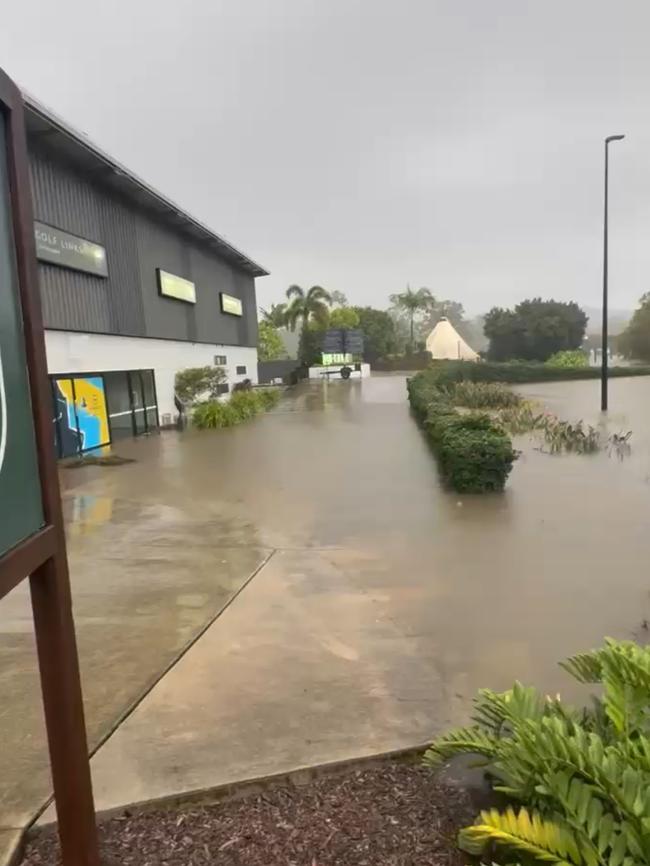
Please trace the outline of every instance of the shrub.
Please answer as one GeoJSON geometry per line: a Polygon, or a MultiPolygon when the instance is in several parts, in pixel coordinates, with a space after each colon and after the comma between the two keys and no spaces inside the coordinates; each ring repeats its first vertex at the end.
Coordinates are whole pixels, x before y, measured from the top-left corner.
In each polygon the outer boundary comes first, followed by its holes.
{"type": "Polygon", "coordinates": [[[255,392],[242,390],[232,394],[228,404],[238,420],[238,423],[247,420],[257,414],[262,408],[261,404],[255,392]]]}
{"type": "Polygon", "coordinates": [[[517,804],[502,811],[492,809],[482,812],[475,824],[459,832],[459,846],[473,855],[488,853],[490,860],[505,863],[534,861],[579,866],[629,866],[650,862],[650,725],[647,709],[650,702],[650,649],[631,642],[608,639],[603,648],[567,659],[561,666],[580,683],[602,683],[602,697],[594,700],[593,709],[578,711],[519,683],[504,694],[481,689],[474,703],[474,725],[451,731],[435,740],[424,756],[424,763],[433,767],[462,752],[483,756],[493,788],[517,804]]]}
{"type": "Polygon", "coordinates": [[[454,490],[467,493],[503,490],[516,456],[509,438],[502,430],[497,429],[491,419],[486,416],[478,416],[477,420],[470,415],[459,419],[450,419],[439,439],[437,452],[442,475],[454,490]]]}
{"type": "Polygon", "coordinates": [[[437,457],[442,477],[449,486],[458,492],[470,493],[502,490],[516,458],[516,454],[507,434],[489,415],[474,413],[462,415],[454,408],[452,391],[437,387],[436,381],[426,373],[420,373],[408,381],[409,398],[414,412],[423,424],[437,457]]]}
{"type": "Polygon", "coordinates": [[[280,390],[276,388],[265,388],[254,392],[256,395],[263,409],[267,410],[275,406],[279,402],[280,396],[280,390]]]}
{"type": "Polygon", "coordinates": [[[589,368],[589,361],[587,353],[582,350],[578,349],[576,350],[566,350],[557,352],[550,357],[545,362],[546,366],[558,368],[589,368]]]}
{"type": "Polygon", "coordinates": [[[192,405],[205,395],[212,399],[216,398],[218,394],[218,386],[226,381],[226,373],[224,368],[220,366],[205,366],[207,367],[188,368],[177,372],[175,378],[175,393],[184,404],[192,405]]]}
{"type": "Polygon", "coordinates": [[[194,410],[192,416],[192,421],[195,426],[201,429],[222,428],[234,426],[238,421],[229,402],[209,401],[199,404],[194,410]]]}
{"type": "Polygon", "coordinates": [[[241,423],[251,418],[255,415],[276,405],[280,397],[280,389],[266,389],[246,390],[235,392],[228,401],[209,401],[200,404],[195,408],[192,418],[194,425],[201,429],[209,429],[230,427],[241,423]]]}

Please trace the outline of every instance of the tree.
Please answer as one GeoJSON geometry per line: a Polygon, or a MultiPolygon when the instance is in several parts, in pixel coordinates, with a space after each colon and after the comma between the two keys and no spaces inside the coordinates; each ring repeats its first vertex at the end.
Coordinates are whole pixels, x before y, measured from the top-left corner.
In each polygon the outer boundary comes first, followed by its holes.
{"type": "Polygon", "coordinates": [[[260,307],[260,312],[262,315],[262,322],[267,322],[277,328],[286,326],[287,305],[284,303],[280,303],[276,304],[272,304],[268,310],[260,307]]]}
{"type": "Polygon", "coordinates": [[[325,326],[317,321],[313,320],[306,323],[301,330],[298,351],[298,358],[301,364],[308,366],[312,366],[321,363],[322,357],[322,346],[325,333],[325,326]]]}
{"type": "Polygon", "coordinates": [[[271,361],[276,360],[286,355],[285,348],[277,329],[270,321],[264,320],[259,323],[258,352],[259,361],[271,361]]]}
{"type": "Polygon", "coordinates": [[[338,307],[331,311],[328,324],[330,328],[347,329],[353,329],[358,327],[359,323],[359,316],[355,309],[350,307],[338,307]]]}
{"type": "Polygon", "coordinates": [[[645,293],[640,299],[639,307],[634,313],[628,325],[618,338],[617,345],[618,349],[625,357],[650,362],[650,293],[645,293]]]}
{"type": "Polygon", "coordinates": [[[424,324],[427,334],[431,332],[438,322],[443,318],[448,319],[453,326],[459,331],[465,323],[463,304],[459,302],[450,300],[438,300],[433,298],[427,309],[424,318],[424,324]]]}
{"type": "Polygon", "coordinates": [[[358,326],[364,333],[364,359],[371,363],[396,351],[397,346],[395,322],[388,312],[368,307],[355,307],[359,322],[358,326]]]}
{"type": "Polygon", "coordinates": [[[310,320],[315,321],[322,325],[326,325],[329,315],[330,294],[320,286],[313,286],[306,292],[299,285],[292,285],[287,290],[286,294],[290,302],[286,312],[286,324],[293,331],[301,319],[304,329],[310,320]]]}
{"type": "Polygon", "coordinates": [[[336,290],[329,293],[330,295],[330,302],[332,306],[346,307],[348,303],[346,295],[340,291],[336,290]]]}
{"type": "Polygon", "coordinates": [[[484,332],[489,341],[488,358],[499,361],[514,359],[545,361],[553,354],[562,351],[579,349],[584,339],[588,319],[583,310],[574,302],[543,301],[540,297],[521,302],[512,310],[495,307],[485,317],[484,332]]]}
{"type": "Polygon", "coordinates": [[[423,288],[413,291],[408,285],[406,291],[401,293],[390,295],[390,302],[399,310],[405,311],[408,317],[410,326],[410,347],[411,353],[414,349],[415,340],[414,329],[414,321],[416,313],[427,310],[434,301],[434,299],[429,289],[423,288]]]}
{"type": "Polygon", "coordinates": [[[176,373],[175,380],[175,394],[184,404],[191,405],[197,402],[201,398],[207,395],[211,399],[215,399],[219,393],[219,385],[226,381],[226,370],[220,366],[206,366],[195,368],[187,368],[176,373]]]}

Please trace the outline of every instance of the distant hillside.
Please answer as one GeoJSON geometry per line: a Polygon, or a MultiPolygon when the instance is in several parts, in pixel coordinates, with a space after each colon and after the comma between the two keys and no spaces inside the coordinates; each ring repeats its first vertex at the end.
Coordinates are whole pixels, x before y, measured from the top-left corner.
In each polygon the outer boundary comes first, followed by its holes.
{"type": "MultiPolygon", "coordinates": [[[[631,318],[633,314],[633,310],[625,310],[609,309],[609,331],[613,336],[623,331],[631,318]]],[[[601,319],[602,313],[601,308],[585,306],[580,305],[589,318],[587,329],[587,334],[601,334],[601,319]]]]}

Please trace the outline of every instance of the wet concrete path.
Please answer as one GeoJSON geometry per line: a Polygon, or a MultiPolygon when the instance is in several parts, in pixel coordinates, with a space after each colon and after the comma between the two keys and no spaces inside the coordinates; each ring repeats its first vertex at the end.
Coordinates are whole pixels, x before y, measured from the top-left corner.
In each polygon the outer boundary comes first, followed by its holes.
{"type": "MultiPolygon", "coordinates": [[[[100,809],[310,764],[422,742],[434,732],[465,717],[473,693],[480,687],[506,688],[517,677],[551,691],[569,691],[555,662],[564,655],[599,643],[603,635],[642,636],[641,622],[650,615],[648,506],[650,468],[645,419],[650,401],[650,381],[622,379],[612,383],[612,400],[630,407],[635,427],[635,458],[622,464],[606,456],[553,458],[526,444],[505,496],[459,497],[441,490],[433,457],[407,409],[403,376],[386,377],[301,387],[270,414],[234,431],[174,433],[125,444],[117,450],[137,462],[114,468],[88,468],[64,472],[74,595],[91,741],[97,744],[119,717],[258,568],[255,577],[95,755],[92,768],[100,809]]],[[[12,595],[0,609],[0,673],[3,738],[0,770],[3,826],[18,826],[47,794],[48,784],[30,626],[24,598],[12,595]]],[[[564,401],[562,388],[579,386],[568,405],[591,404],[592,382],[546,387],[545,399],[564,401]]]]}

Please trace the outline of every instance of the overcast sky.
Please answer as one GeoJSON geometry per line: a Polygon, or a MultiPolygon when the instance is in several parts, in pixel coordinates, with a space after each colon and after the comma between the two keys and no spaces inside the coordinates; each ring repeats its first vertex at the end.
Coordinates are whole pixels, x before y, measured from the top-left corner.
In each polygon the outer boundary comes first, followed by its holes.
{"type": "Polygon", "coordinates": [[[117,0],[102,4],[88,0],[30,1],[3,5],[0,29],[0,65],[26,89],[120,161],[270,270],[271,276],[258,280],[258,299],[262,306],[279,299],[290,282],[342,290],[353,303],[386,306],[387,296],[409,284],[464,303],[472,314],[539,294],[598,306],[601,287],[603,137],[626,132],[626,141],[612,145],[610,217],[611,307],[631,307],[650,286],[650,9],[647,0],[225,0],[117,0]]]}

